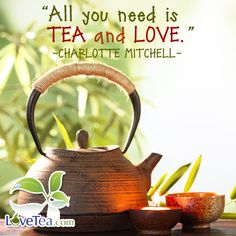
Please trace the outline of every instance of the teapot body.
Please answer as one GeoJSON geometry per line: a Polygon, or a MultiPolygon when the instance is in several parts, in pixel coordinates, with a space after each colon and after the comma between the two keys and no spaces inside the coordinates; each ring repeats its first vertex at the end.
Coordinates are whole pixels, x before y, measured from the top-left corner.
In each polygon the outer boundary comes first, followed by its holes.
{"type": "MultiPolygon", "coordinates": [[[[27,103],[27,122],[34,141],[39,153],[42,155],[26,174],[29,177],[34,177],[42,182],[46,191],[48,192],[48,181],[51,174],[56,171],[65,171],[63,178],[61,189],[66,195],[70,197],[70,206],[60,209],[61,218],[72,218],[76,220],[76,228],[54,228],[51,230],[60,231],[72,231],[83,232],[106,231],[126,229],[131,226],[129,221],[128,210],[132,209],[136,210],[148,205],[146,193],[150,187],[151,177],[151,172],[162,156],[153,152],[141,165],[135,166],[121,154],[127,151],[135,134],[140,119],[141,109],[140,99],[133,83],[121,72],[111,67],[98,63],[78,62],[60,66],[51,70],[40,77],[34,84],[27,103]],[[124,147],[121,153],[120,147],[109,147],[87,148],[88,138],[88,134],[83,131],[78,133],[77,138],[79,149],[70,150],[62,149],[50,148],[44,151],[41,146],[34,119],[34,115],[36,104],[39,98],[49,87],[62,80],[69,77],[79,75],[90,75],[101,78],[116,84],[120,88],[124,90],[131,100],[133,109],[133,121],[124,147]]],[[[45,199],[39,194],[31,194],[20,190],[17,203],[22,204],[36,202],[42,203],[45,199]]],[[[47,209],[43,209],[43,214],[46,214],[47,209]]],[[[52,229],[46,228],[47,231],[52,229]]]]}
{"type": "MultiPolygon", "coordinates": [[[[139,209],[147,205],[146,191],[143,176],[133,164],[123,156],[119,148],[117,148],[110,150],[104,150],[104,152],[80,153],[74,151],[59,149],[51,149],[47,150],[47,158],[43,157],[39,158],[35,164],[31,167],[26,176],[30,177],[34,177],[40,180],[43,184],[47,192],[48,190],[48,184],[49,176],[55,171],[62,170],[66,173],[63,178],[62,186],[61,190],[70,196],[70,206],[60,210],[62,216],[63,215],[105,214],[118,213],[132,209],[139,209]]],[[[42,196],[38,195],[34,195],[21,191],[18,198],[18,203],[23,204],[33,202],[42,202],[43,200],[42,196]]],[[[47,213],[45,208],[43,213],[47,213]]]]}

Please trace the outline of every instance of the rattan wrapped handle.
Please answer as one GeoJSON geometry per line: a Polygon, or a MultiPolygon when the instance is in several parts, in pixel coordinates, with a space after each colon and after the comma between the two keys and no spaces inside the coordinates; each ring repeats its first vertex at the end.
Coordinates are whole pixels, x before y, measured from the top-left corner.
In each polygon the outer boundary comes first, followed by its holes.
{"type": "Polygon", "coordinates": [[[55,83],[68,77],[78,75],[89,75],[101,77],[119,86],[127,92],[129,96],[133,106],[133,113],[134,111],[133,121],[123,152],[124,154],[129,147],[136,131],[138,123],[140,119],[141,110],[140,99],[134,85],[124,74],[117,70],[106,65],[97,63],[74,63],[70,64],[67,64],[53,69],[48,72],[39,78],[33,85],[33,89],[28,99],[27,106],[27,119],[28,125],[36,146],[38,150],[42,155],[46,156],[46,153],[42,149],[35,125],[34,115],[36,104],[41,94],[47,90],[51,86],[55,83]]]}
{"type": "Polygon", "coordinates": [[[114,83],[122,88],[129,94],[130,94],[135,90],[135,86],[133,84],[124,74],[119,71],[112,68],[106,65],[98,63],[88,63],[84,62],[86,63],[75,63],[63,65],[53,69],[48,72],[42,76],[33,84],[33,88],[37,90],[41,93],[42,93],[55,83],[59,81],[72,76],[81,75],[97,76],[106,79],[111,82],[114,83]]]}

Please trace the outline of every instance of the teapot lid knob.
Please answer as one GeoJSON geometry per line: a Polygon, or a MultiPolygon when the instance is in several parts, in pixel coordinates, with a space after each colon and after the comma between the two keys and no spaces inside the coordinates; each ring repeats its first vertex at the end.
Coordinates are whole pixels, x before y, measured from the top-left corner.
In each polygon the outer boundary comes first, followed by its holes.
{"type": "Polygon", "coordinates": [[[78,145],[81,148],[86,149],[88,145],[88,141],[89,135],[87,131],[82,129],[80,131],[79,129],[76,133],[76,137],[78,145]]]}

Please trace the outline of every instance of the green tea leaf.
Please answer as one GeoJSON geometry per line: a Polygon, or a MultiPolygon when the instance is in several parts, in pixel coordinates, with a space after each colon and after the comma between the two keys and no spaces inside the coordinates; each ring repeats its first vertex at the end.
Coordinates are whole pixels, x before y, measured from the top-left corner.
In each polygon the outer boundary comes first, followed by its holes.
{"type": "Polygon", "coordinates": [[[69,149],[73,148],[73,145],[67,131],[65,127],[58,117],[54,114],[53,115],[53,116],[56,121],[59,131],[64,142],[67,148],[69,149]]]}
{"type": "Polygon", "coordinates": [[[41,194],[45,193],[45,192],[44,188],[42,184],[39,180],[32,178],[28,177],[24,177],[22,178],[16,182],[10,190],[10,194],[17,190],[21,190],[27,192],[35,194],[41,194]]]}
{"type": "Polygon", "coordinates": [[[57,201],[53,201],[52,204],[53,206],[58,208],[62,208],[66,206],[69,207],[70,197],[67,196],[64,192],[60,191],[57,191],[53,193],[51,197],[55,200],[57,201]]]}
{"type": "Polygon", "coordinates": [[[192,168],[187,180],[184,188],[184,192],[188,192],[191,188],[194,182],[196,177],[201,164],[202,158],[201,154],[195,162],[192,168]]]}
{"type": "Polygon", "coordinates": [[[230,195],[230,199],[232,200],[236,199],[236,186],[235,186],[232,191],[230,195]]]}
{"type": "Polygon", "coordinates": [[[31,81],[30,83],[30,77],[27,64],[26,64],[25,60],[22,56],[18,55],[15,64],[15,70],[20,83],[23,88],[23,90],[27,95],[30,90],[31,81]]]}
{"type": "Polygon", "coordinates": [[[164,173],[156,183],[154,186],[152,186],[147,194],[148,199],[151,200],[151,198],[154,194],[159,188],[164,181],[168,173],[164,173]]]}
{"type": "Polygon", "coordinates": [[[161,187],[159,193],[160,196],[164,195],[179,179],[183,176],[188,169],[191,163],[184,165],[177,169],[178,170],[174,172],[164,183],[161,187]]]}
{"type": "Polygon", "coordinates": [[[66,173],[63,171],[57,171],[53,172],[50,176],[49,181],[49,191],[52,192],[58,191],[61,187],[62,185],[62,181],[63,175],[66,173]]]}

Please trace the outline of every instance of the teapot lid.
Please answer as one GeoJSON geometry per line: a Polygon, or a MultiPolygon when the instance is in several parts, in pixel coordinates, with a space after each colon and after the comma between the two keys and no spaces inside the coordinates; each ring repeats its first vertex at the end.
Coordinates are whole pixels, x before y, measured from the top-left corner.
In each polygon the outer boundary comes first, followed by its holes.
{"type": "Polygon", "coordinates": [[[102,152],[107,151],[114,148],[114,146],[106,147],[88,147],[88,145],[89,135],[87,131],[83,129],[76,131],[76,138],[79,148],[74,149],[74,151],[83,152],[83,153],[94,152],[102,152]]]}
{"type": "Polygon", "coordinates": [[[76,136],[77,142],[79,147],[77,148],[65,150],[66,149],[54,148],[47,148],[46,150],[47,154],[49,152],[50,154],[53,150],[53,153],[58,152],[62,152],[63,150],[63,153],[67,151],[68,152],[86,153],[100,153],[110,151],[117,149],[119,149],[119,147],[115,145],[106,146],[102,147],[88,147],[88,143],[89,135],[87,131],[82,129],[77,131],[76,136]]]}
{"type": "Polygon", "coordinates": [[[106,146],[102,147],[88,147],[88,141],[89,135],[87,131],[85,130],[78,130],[76,134],[77,142],[79,147],[78,148],[68,149],[58,148],[54,148],[46,147],[46,151],[45,156],[48,157],[60,156],[67,157],[78,157],[81,155],[97,155],[109,152],[109,153],[114,151],[118,153],[119,155],[121,152],[119,146],[115,145],[106,146]]]}

